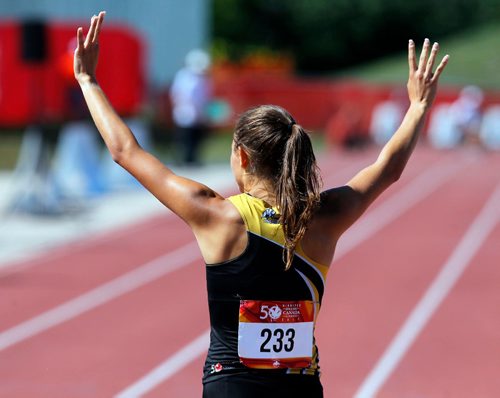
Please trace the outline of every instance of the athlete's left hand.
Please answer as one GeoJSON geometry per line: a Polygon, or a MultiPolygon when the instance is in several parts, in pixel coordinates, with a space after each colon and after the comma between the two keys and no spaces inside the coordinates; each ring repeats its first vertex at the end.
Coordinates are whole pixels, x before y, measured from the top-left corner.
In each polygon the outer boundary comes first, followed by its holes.
{"type": "Polygon", "coordinates": [[[423,105],[424,109],[428,109],[432,104],[436,95],[437,90],[438,80],[448,61],[449,55],[444,56],[442,60],[434,72],[433,69],[436,57],[439,50],[439,45],[436,41],[430,50],[430,39],[425,39],[419,61],[417,66],[414,41],[410,39],[408,50],[409,76],[407,87],[410,103],[415,104],[423,105]]]}

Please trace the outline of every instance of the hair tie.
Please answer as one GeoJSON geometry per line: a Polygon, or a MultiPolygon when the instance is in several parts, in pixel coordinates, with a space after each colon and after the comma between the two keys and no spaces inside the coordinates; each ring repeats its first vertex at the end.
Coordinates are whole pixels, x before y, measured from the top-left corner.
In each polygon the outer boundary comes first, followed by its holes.
{"type": "Polygon", "coordinates": [[[293,126],[294,125],[297,123],[295,121],[292,121],[288,124],[287,129],[291,134],[293,126]]]}

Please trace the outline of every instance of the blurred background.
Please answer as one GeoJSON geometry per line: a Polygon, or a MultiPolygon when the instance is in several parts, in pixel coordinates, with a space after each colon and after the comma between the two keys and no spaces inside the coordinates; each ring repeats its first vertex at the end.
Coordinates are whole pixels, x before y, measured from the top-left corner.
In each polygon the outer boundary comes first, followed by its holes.
{"type": "MultiPolygon", "coordinates": [[[[416,184],[401,184],[389,194],[407,193],[383,205],[345,241],[354,248],[363,238],[363,227],[373,232],[373,255],[366,246],[343,261],[351,266],[334,268],[332,277],[341,293],[324,308],[325,319],[340,325],[323,327],[324,362],[336,379],[324,378],[343,396],[351,396],[361,379],[345,377],[353,369],[364,376],[388,341],[372,344],[377,331],[390,337],[426,285],[425,268],[431,280],[459,238],[476,209],[493,184],[500,151],[500,0],[241,0],[0,0],[0,293],[9,299],[0,301],[0,380],[0,396],[104,396],[125,387],[208,327],[204,290],[204,274],[195,272],[202,260],[192,244],[192,234],[111,160],[94,126],[73,75],[72,64],[77,26],[88,28],[91,15],[106,10],[97,78],[117,111],[125,119],[140,143],[176,171],[230,195],[236,188],[228,165],[233,124],[240,113],[252,106],[271,102],[287,108],[310,133],[328,184],[341,184],[375,157],[399,125],[408,104],[406,92],[408,39],[414,39],[419,51],[425,37],[441,43],[440,57],[451,54],[435,104],[425,126],[420,151],[406,173],[416,184]],[[166,253],[154,266],[186,265],[186,271],[170,274],[160,285],[137,289],[149,280],[131,273],[132,284],[122,290],[122,273],[135,269],[149,268],[149,261],[166,253]],[[130,293],[155,296],[150,300],[134,297],[121,308],[101,305],[101,286],[114,288],[107,301],[130,293]],[[96,321],[94,312],[64,325],[75,328],[57,334],[41,333],[94,307],[110,311],[96,321]],[[423,214],[406,219],[400,214],[434,189],[438,192],[425,203],[423,214]],[[76,312],[45,323],[45,315],[76,302],[76,312]],[[398,219],[392,235],[387,239],[377,230],[394,219],[398,219]],[[165,303],[174,303],[182,313],[173,329],[174,309],[166,318],[165,303]],[[399,288],[416,292],[400,312],[390,306],[408,298],[399,288]],[[83,311],[78,298],[97,293],[99,298],[83,311]],[[193,301],[181,303],[176,292],[188,285],[193,301]],[[71,380],[61,387],[62,374],[67,371],[71,380]],[[390,241],[398,250],[379,250],[390,241]],[[373,329],[361,324],[373,315],[373,329]],[[130,372],[113,378],[109,370],[130,372]],[[380,314],[369,305],[380,302],[380,314]],[[94,336],[92,343],[84,344],[86,336],[94,336]],[[424,179],[416,172],[425,168],[424,179]]],[[[452,358],[442,369],[463,365],[472,379],[471,389],[450,396],[498,396],[498,324],[497,230],[486,246],[488,257],[475,263],[486,283],[473,285],[474,299],[491,290],[491,316],[482,314],[483,302],[464,312],[462,301],[456,310],[460,318],[434,342],[449,342],[466,326],[484,325],[486,332],[473,334],[477,340],[450,346],[453,355],[430,356],[435,364],[439,358],[452,358]],[[487,362],[474,361],[480,342],[487,362]],[[490,383],[484,383],[484,369],[491,369],[490,383]],[[476,393],[484,384],[494,395],[476,393]],[[477,315],[480,320],[463,321],[466,314],[477,315]],[[474,354],[459,356],[461,346],[474,354]]],[[[165,396],[193,396],[175,388],[198,386],[205,339],[194,356],[196,365],[176,377],[165,396]]],[[[426,382],[447,381],[424,362],[426,382]]],[[[409,367],[409,381],[416,383],[416,373],[409,367]]],[[[462,377],[455,377],[453,384],[460,391],[462,377]]],[[[417,393],[405,396],[443,396],[417,393]]],[[[475,303],[467,294],[464,303],[475,303]]]]}
{"type": "Polygon", "coordinates": [[[451,53],[452,60],[441,80],[441,90],[427,124],[423,141],[439,149],[471,145],[487,150],[500,150],[500,56],[497,39],[500,32],[500,3],[495,0],[447,0],[445,4],[429,0],[417,1],[382,0],[330,1],[326,0],[262,1],[226,0],[144,1],[120,0],[69,2],[58,0],[1,0],[0,7],[0,203],[4,215],[60,216],[93,210],[91,202],[110,194],[138,188],[138,184],[115,165],[104,149],[73,76],[72,63],[76,26],[87,27],[90,16],[102,9],[107,11],[105,27],[102,33],[98,79],[116,109],[126,120],[141,144],[170,166],[183,172],[208,173],[212,165],[227,165],[233,123],[241,112],[253,105],[275,103],[287,108],[301,124],[311,131],[314,143],[319,152],[333,149],[357,150],[385,143],[396,129],[406,110],[407,40],[413,38],[419,49],[425,36],[441,43],[442,54],[451,53]]]}
{"type": "MultiPolygon", "coordinates": [[[[366,0],[347,1],[309,0],[280,1],[208,0],[162,1],[144,0],[66,2],[61,0],[17,1],[1,0],[0,5],[0,130],[0,170],[13,170],[19,163],[23,138],[28,128],[40,131],[43,144],[50,144],[49,163],[57,156],[59,144],[65,144],[64,125],[89,117],[73,79],[71,66],[75,27],[88,24],[88,17],[102,9],[107,11],[98,76],[103,87],[119,113],[138,122],[139,135],[167,161],[210,162],[226,158],[228,138],[235,116],[250,106],[270,102],[279,104],[290,110],[299,122],[312,131],[320,144],[353,147],[387,140],[405,105],[406,51],[408,37],[420,44],[426,36],[440,42],[442,47],[453,59],[443,77],[439,103],[452,104],[457,100],[463,87],[471,86],[461,104],[482,115],[500,99],[498,36],[500,13],[499,2],[494,0],[447,0],[445,4],[432,1],[366,0]],[[207,80],[202,84],[204,100],[197,106],[203,120],[200,136],[184,142],[175,116],[175,96],[171,91],[175,75],[189,61],[185,58],[194,48],[207,58],[201,72],[207,80]],[[195,152],[183,158],[175,149],[183,146],[195,152]],[[377,116],[377,105],[384,102],[386,107],[377,116]]],[[[473,127],[462,125],[469,121],[458,120],[453,127],[440,119],[436,123],[444,125],[448,133],[433,139],[438,146],[449,147],[468,140],[482,141],[485,146],[498,147],[498,137],[480,138],[479,114],[475,114],[473,127]]],[[[79,190],[107,191],[113,181],[94,181],[106,163],[89,148],[87,164],[71,164],[82,179],[91,179],[79,190]]]]}

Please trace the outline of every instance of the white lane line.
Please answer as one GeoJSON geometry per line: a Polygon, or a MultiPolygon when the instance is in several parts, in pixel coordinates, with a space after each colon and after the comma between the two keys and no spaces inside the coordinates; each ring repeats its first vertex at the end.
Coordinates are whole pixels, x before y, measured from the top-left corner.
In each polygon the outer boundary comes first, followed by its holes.
{"type": "Polygon", "coordinates": [[[69,320],[118,297],[151,282],[191,263],[195,260],[200,258],[199,250],[196,242],[192,241],[176,250],[155,259],[133,270],[63,304],[0,333],[0,351],[5,349],[69,320]]]}
{"type": "Polygon", "coordinates": [[[134,398],[143,395],[174,375],[201,355],[207,351],[209,343],[209,338],[210,330],[207,330],[189,344],[185,346],[133,384],[117,394],[114,398],[134,398]]]}
{"type": "Polygon", "coordinates": [[[434,313],[453,287],[484,242],[500,220],[500,184],[499,184],[470,226],[424,295],[413,310],[380,359],[359,388],[355,395],[356,398],[370,398],[375,396],[394,370],[434,313]]]}
{"type": "Polygon", "coordinates": [[[396,219],[409,209],[424,199],[438,188],[448,179],[455,174],[462,168],[474,161],[474,158],[467,157],[465,162],[450,161],[448,160],[437,163],[416,177],[405,187],[381,203],[378,207],[362,216],[345,234],[340,240],[334,258],[334,263],[357,246],[372,236],[381,229],[396,219]]]}
{"type": "MultiPolygon", "coordinates": [[[[364,217],[371,215],[370,221],[360,228],[358,234],[362,237],[353,241],[340,253],[343,255],[374,234],[383,226],[387,224],[396,218],[403,212],[423,199],[439,186],[447,178],[449,178],[456,173],[463,167],[470,163],[470,158],[466,162],[446,161],[440,162],[418,176],[404,188],[396,194],[397,200],[388,199],[371,213],[364,217]],[[384,203],[389,202],[388,207],[384,203]],[[405,203],[398,203],[402,201],[405,203]]],[[[176,359],[177,353],[168,358],[157,368],[130,386],[123,390],[117,397],[121,398],[138,397],[150,391],[159,384],[164,382],[175,375],[175,371],[167,372],[165,370],[160,381],[159,379],[160,372],[154,371],[167,363],[172,365],[176,359]],[[135,391],[131,389],[140,384],[141,390],[135,395],[122,395],[124,392],[135,391]],[[155,373],[154,379],[150,374],[155,373]]],[[[207,350],[208,343],[203,350],[198,351],[198,355],[202,355],[207,350]]],[[[191,360],[197,359],[197,356],[192,356],[191,360]]],[[[193,345],[196,340],[189,344],[189,346],[193,345]]]]}

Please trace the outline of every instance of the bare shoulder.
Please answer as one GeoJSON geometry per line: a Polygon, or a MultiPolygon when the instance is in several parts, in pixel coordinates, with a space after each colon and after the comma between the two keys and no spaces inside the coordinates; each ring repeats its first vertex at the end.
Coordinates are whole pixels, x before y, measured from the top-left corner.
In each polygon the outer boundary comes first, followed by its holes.
{"type": "Polygon", "coordinates": [[[302,246],[305,253],[314,260],[324,264],[330,264],[332,260],[338,240],[343,233],[349,226],[349,216],[356,205],[357,200],[355,193],[348,185],[330,189],[322,192],[320,203],[311,220],[306,233],[302,241],[302,246]]]}
{"type": "Polygon", "coordinates": [[[221,197],[214,204],[213,208],[215,215],[220,223],[224,224],[233,225],[244,225],[244,221],[239,211],[228,198],[221,197]]]}
{"type": "Polygon", "coordinates": [[[312,220],[321,223],[330,223],[334,221],[337,223],[343,223],[345,219],[349,217],[350,213],[354,211],[359,206],[360,200],[359,195],[353,188],[347,185],[336,187],[322,192],[320,198],[320,203],[317,210],[312,220]]]}
{"type": "Polygon", "coordinates": [[[211,203],[210,218],[210,222],[200,224],[203,226],[192,228],[197,240],[203,257],[206,264],[215,264],[224,262],[234,258],[243,253],[247,245],[247,237],[245,224],[239,212],[236,208],[229,200],[221,198],[214,198],[211,203]]]}

